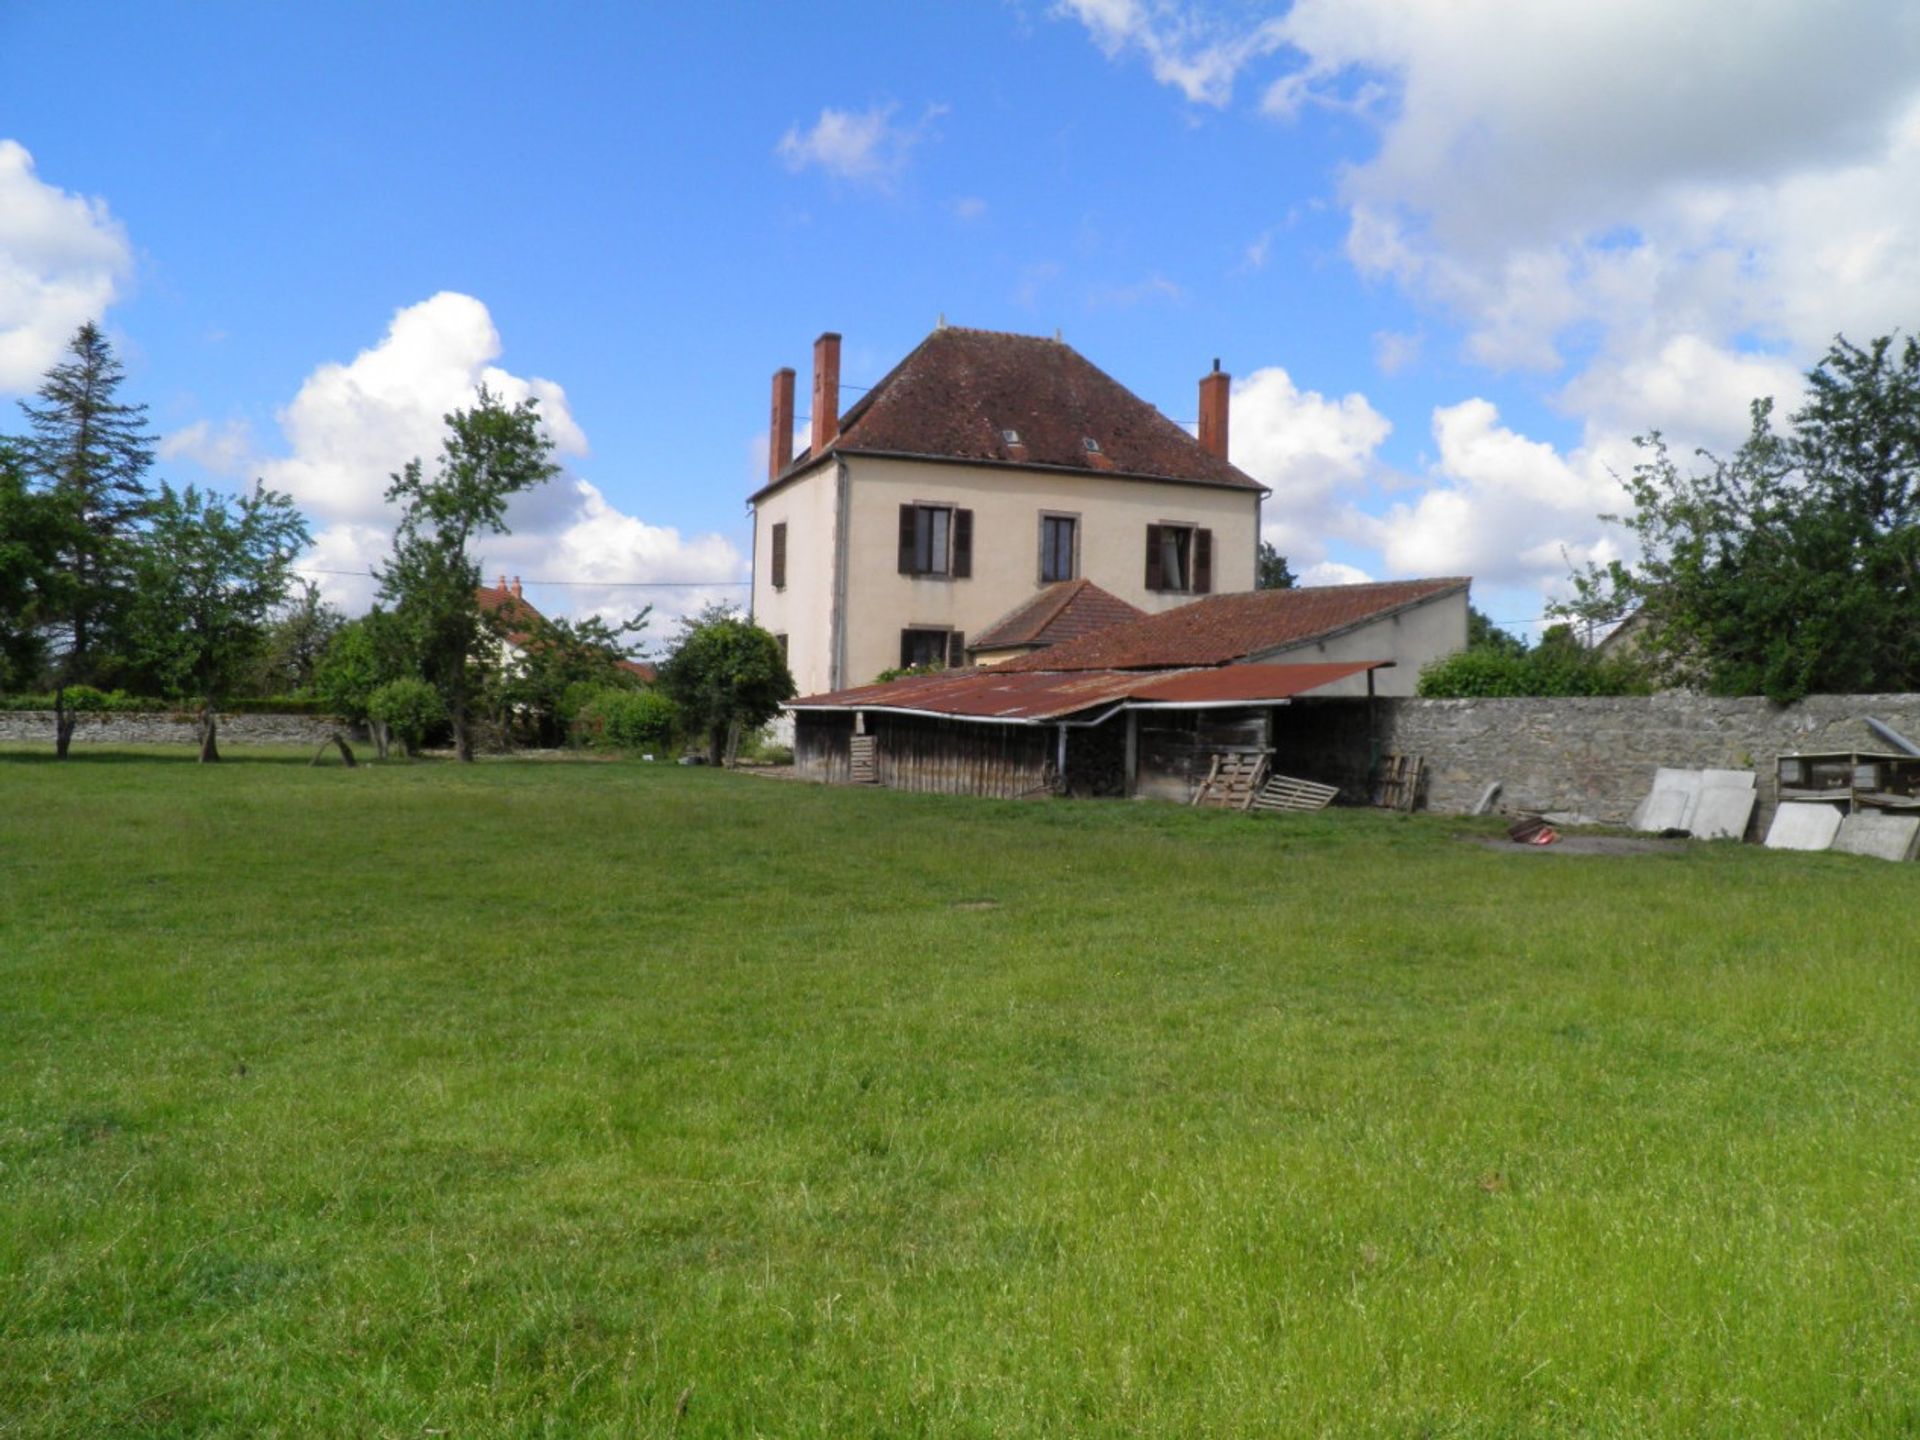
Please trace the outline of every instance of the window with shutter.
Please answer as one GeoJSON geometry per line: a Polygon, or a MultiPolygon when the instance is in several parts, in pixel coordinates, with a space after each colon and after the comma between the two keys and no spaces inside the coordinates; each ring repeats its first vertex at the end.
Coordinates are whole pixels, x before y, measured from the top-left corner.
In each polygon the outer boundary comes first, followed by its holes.
{"type": "Polygon", "coordinates": [[[1147,589],[1164,593],[1205,593],[1205,587],[1210,585],[1211,533],[1189,525],[1160,524],[1147,526],[1147,589]]]}
{"type": "Polygon", "coordinates": [[[922,668],[941,667],[948,663],[950,632],[944,629],[928,628],[906,628],[901,631],[900,664],[902,668],[918,667],[922,668]]]}
{"type": "Polygon", "coordinates": [[[787,537],[787,522],[777,522],[771,528],[771,583],[775,589],[784,589],[786,582],[787,537]]]}
{"type": "Polygon", "coordinates": [[[900,507],[899,532],[899,573],[918,576],[967,578],[971,575],[972,511],[948,506],[907,504],[900,507]]]}
{"type": "Polygon", "coordinates": [[[948,633],[946,665],[950,668],[960,668],[966,665],[966,649],[964,632],[957,630],[948,633]]]}

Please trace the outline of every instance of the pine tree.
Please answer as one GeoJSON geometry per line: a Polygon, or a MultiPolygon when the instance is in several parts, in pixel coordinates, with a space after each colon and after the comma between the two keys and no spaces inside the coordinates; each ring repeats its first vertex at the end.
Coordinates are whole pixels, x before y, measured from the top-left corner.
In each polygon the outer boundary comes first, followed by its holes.
{"type": "Polygon", "coordinates": [[[66,757],[74,720],[63,705],[66,686],[97,681],[112,664],[116,633],[130,600],[132,555],[136,528],[152,503],[145,477],[153,459],[152,438],[146,428],[146,406],[121,403],[116,397],[125,373],[100,328],[88,321],[78,329],[67,347],[69,358],[49,371],[37,394],[41,403],[21,402],[31,429],[22,446],[27,474],[42,490],[61,496],[76,523],[62,562],[67,573],[66,602],[51,626],[55,665],[57,755],[66,757]]]}

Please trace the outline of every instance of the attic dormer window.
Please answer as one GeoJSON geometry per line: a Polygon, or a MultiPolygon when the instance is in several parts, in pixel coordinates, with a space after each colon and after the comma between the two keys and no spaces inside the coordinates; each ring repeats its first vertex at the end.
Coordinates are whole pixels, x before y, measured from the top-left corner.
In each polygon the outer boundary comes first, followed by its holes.
{"type": "Polygon", "coordinates": [[[1084,450],[1088,453],[1100,453],[1100,445],[1093,437],[1084,437],[1082,442],[1084,450]]]}
{"type": "Polygon", "coordinates": [[[1009,446],[1021,445],[1022,441],[1018,431],[1010,428],[1002,431],[1003,442],[1009,446]]]}

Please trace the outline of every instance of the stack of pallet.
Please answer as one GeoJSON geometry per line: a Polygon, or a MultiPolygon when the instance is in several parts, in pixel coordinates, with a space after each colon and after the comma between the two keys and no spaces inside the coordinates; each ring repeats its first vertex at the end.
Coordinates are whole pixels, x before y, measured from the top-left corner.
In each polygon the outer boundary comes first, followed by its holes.
{"type": "Polygon", "coordinates": [[[1263,749],[1249,748],[1214,752],[1209,772],[1193,796],[1192,805],[1247,810],[1265,778],[1270,754],[1263,749]]]}
{"type": "Polygon", "coordinates": [[[875,737],[871,735],[853,735],[850,740],[850,780],[856,784],[877,784],[875,750],[875,737]]]}
{"type": "Polygon", "coordinates": [[[1276,812],[1282,811],[1309,812],[1326,808],[1338,794],[1338,787],[1280,775],[1274,774],[1268,776],[1258,793],[1254,796],[1250,807],[1253,811],[1276,812]]]}

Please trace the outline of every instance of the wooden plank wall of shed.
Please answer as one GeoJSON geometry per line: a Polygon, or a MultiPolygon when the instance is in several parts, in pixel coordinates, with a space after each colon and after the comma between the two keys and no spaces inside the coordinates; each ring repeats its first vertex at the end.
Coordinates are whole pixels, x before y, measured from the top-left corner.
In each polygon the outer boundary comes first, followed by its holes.
{"type": "Polygon", "coordinates": [[[1266,710],[1259,708],[1204,711],[1139,711],[1138,753],[1135,795],[1187,804],[1207,775],[1215,749],[1225,746],[1256,746],[1265,743],[1266,710]]]}
{"type": "Polygon", "coordinates": [[[868,725],[876,737],[877,782],[884,787],[923,792],[1013,798],[1038,792],[1046,786],[1056,738],[1054,728],[950,721],[869,712],[868,725]]]}
{"type": "Polygon", "coordinates": [[[794,753],[796,774],[799,778],[827,783],[850,783],[850,742],[853,731],[853,717],[846,713],[797,711],[795,715],[794,753]]]}

